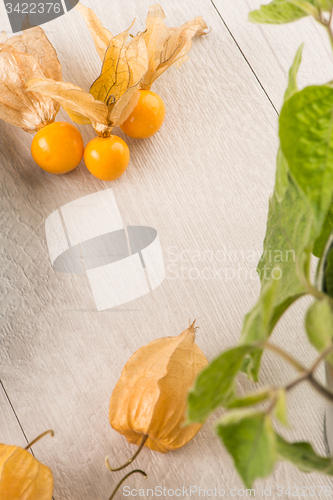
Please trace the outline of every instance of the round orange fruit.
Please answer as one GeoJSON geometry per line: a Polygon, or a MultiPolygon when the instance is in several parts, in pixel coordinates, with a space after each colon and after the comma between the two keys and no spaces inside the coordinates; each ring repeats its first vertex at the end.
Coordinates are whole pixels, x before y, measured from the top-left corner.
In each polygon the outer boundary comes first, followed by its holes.
{"type": "Polygon", "coordinates": [[[141,90],[139,100],[134,110],[128,118],[120,127],[123,132],[130,137],[140,139],[148,138],[157,133],[163,123],[165,116],[165,105],[161,97],[154,92],[147,90],[141,90]]]}
{"type": "Polygon", "coordinates": [[[81,134],[75,126],[66,122],[55,122],[46,126],[37,132],[33,139],[31,146],[31,153],[34,160],[43,170],[53,174],[64,174],[69,172],[77,167],[83,157],[84,145],[81,134]]]}
{"type": "Polygon", "coordinates": [[[125,171],[129,163],[130,155],[129,149],[126,143],[118,136],[110,135],[112,136],[104,138],[100,137],[97,137],[91,140],[87,145],[84,152],[84,157],[85,163],[90,173],[100,180],[107,181],[112,181],[120,177],[125,171]]]}

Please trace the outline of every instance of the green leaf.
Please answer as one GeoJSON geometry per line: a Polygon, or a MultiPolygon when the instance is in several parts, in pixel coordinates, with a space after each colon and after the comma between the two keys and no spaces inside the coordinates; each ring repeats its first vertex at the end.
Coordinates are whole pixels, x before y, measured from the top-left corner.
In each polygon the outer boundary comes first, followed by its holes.
{"type": "Polygon", "coordinates": [[[289,169],[288,164],[282,152],[281,148],[279,148],[277,158],[277,167],[275,183],[275,187],[274,194],[278,202],[282,201],[289,186],[289,179],[288,175],[289,173],[289,169]]]}
{"type": "Polygon", "coordinates": [[[314,244],[313,253],[316,257],[321,258],[326,246],[326,244],[330,235],[333,230],[333,204],[331,204],[325,218],[321,232],[314,244]]]}
{"type": "Polygon", "coordinates": [[[318,4],[321,8],[322,10],[326,11],[330,11],[332,9],[333,5],[333,0],[317,0],[318,4]]]}
{"type": "Polygon", "coordinates": [[[267,5],[263,5],[257,10],[250,12],[249,16],[249,20],[255,23],[278,24],[282,24],[292,22],[308,15],[315,15],[317,11],[312,3],[306,1],[294,2],[296,1],[278,0],[274,0],[267,5]]]}
{"type": "Polygon", "coordinates": [[[281,147],[293,177],[305,194],[314,212],[319,233],[325,217],[331,203],[333,191],[333,88],[327,85],[321,86],[310,86],[301,91],[296,93],[286,101],[282,109],[279,122],[279,132],[281,143],[281,147]]]}
{"type": "Polygon", "coordinates": [[[287,409],[287,403],[286,392],[284,388],[280,388],[277,392],[277,402],[274,409],[274,414],[277,419],[285,426],[288,426],[287,409]]]}
{"type": "Polygon", "coordinates": [[[187,422],[204,422],[211,412],[220,406],[228,406],[229,402],[235,399],[235,378],[240,369],[242,363],[245,356],[256,349],[254,346],[250,346],[242,345],[224,352],[214,360],[201,372],[197,378],[194,386],[189,393],[188,400],[188,418],[187,422]]]}
{"type": "MultiPolygon", "coordinates": [[[[315,221],[310,205],[304,194],[299,188],[289,172],[282,152],[279,152],[276,179],[276,185],[280,187],[275,190],[270,202],[266,234],[264,242],[264,251],[258,266],[258,272],[261,278],[262,288],[258,302],[245,318],[240,343],[248,344],[265,341],[270,335],[276,323],[288,307],[296,300],[307,292],[306,284],[309,280],[309,267],[311,251],[311,243],[317,235],[314,231],[315,221]]],[[[247,364],[246,371],[253,379],[257,381],[260,364],[260,354],[257,350],[252,356],[252,362],[247,364]]]]}
{"type": "MultiPolygon", "coordinates": [[[[310,342],[315,348],[316,350],[320,352],[330,345],[332,344],[333,334],[333,312],[328,299],[325,299],[320,301],[315,301],[310,307],[307,312],[305,322],[307,335],[310,342]]],[[[330,363],[333,363],[333,355],[331,355],[327,358],[330,363]]]]}
{"type": "Polygon", "coordinates": [[[302,44],[299,48],[297,52],[294,60],[289,72],[288,86],[284,96],[284,102],[288,100],[292,95],[298,91],[297,80],[297,76],[302,57],[303,48],[304,44],[302,44]]]}
{"type": "Polygon", "coordinates": [[[289,0],[290,4],[291,3],[302,10],[309,15],[314,16],[312,17],[318,18],[319,12],[317,5],[318,0],[289,0]]]}
{"type": "Polygon", "coordinates": [[[230,413],[219,422],[216,429],[218,435],[221,439],[234,460],[235,466],[243,481],[247,488],[251,488],[253,481],[257,478],[265,478],[272,472],[277,456],[275,435],[272,425],[270,416],[259,412],[237,410],[230,413]]]}
{"type": "MultiPolygon", "coordinates": [[[[261,278],[262,288],[258,302],[245,318],[240,343],[246,344],[265,341],[270,335],[276,323],[288,307],[301,296],[307,293],[310,282],[309,269],[311,254],[315,242],[322,247],[330,229],[331,202],[333,190],[333,90],[330,86],[310,87],[298,93],[296,78],[302,52],[302,47],[297,53],[290,71],[286,100],[281,113],[280,122],[281,148],[278,153],[275,190],[270,202],[263,254],[258,265],[258,272],[261,278]],[[276,285],[271,284],[273,280],[277,281],[276,285]],[[323,229],[325,219],[327,224],[323,229]]],[[[243,368],[254,381],[258,379],[261,353],[257,350],[243,364],[243,368]]],[[[333,297],[333,253],[328,256],[326,270],[326,288],[333,297]]]]}
{"type": "MultiPolygon", "coordinates": [[[[247,345],[253,343],[257,343],[266,340],[269,336],[273,328],[272,322],[274,313],[274,306],[276,301],[276,297],[278,285],[278,280],[271,279],[263,284],[260,297],[257,303],[249,313],[245,316],[240,341],[240,343],[247,345]]],[[[252,354],[249,359],[246,359],[243,368],[256,382],[258,379],[258,372],[262,353],[262,349],[257,349],[252,354]]]]}
{"type": "Polygon", "coordinates": [[[273,393],[271,389],[264,389],[253,393],[251,393],[241,398],[238,398],[232,401],[231,402],[228,406],[229,409],[234,408],[241,408],[255,405],[264,401],[272,397],[273,393]]]}
{"type": "Polygon", "coordinates": [[[309,443],[303,442],[290,443],[284,440],[281,436],[277,435],[277,444],[278,460],[286,460],[290,462],[303,472],[314,472],[312,471],[320,472],[327,475],[333,475],[333,461],[329,458],[322,457],[317,455],[309,443]]]}
{"type": "Polygon", "coordinates": [[[326,294],[330,296],[329,297],[333,298],[333,249],[331,245],[330,244],[330,248],[329,248],[325,257],[324,276],[324,284],[323,289],[326,294]]]}

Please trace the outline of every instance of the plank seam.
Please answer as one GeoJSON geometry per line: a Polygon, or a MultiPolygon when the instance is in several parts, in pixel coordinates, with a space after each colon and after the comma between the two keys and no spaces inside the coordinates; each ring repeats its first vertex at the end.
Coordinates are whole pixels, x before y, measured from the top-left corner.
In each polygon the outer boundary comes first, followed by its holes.
{"type": "MultiPolygon", "coordinates": [[[[12,410],[20,428],[22,432],[27,443],[28,445],[29,443],[29,441],[21,423],[16,412],[12,403],[7,392],[3,383],[1,379],[0,380],[0,384],[3,390],[7,400],[12,410]]],[[[32,455],[33,453],[31,449],[32,455]]]]}
{"type": "MultiPolygon", "coordinates": [[[[29,443],[29,441],[21,423],[16,412],[12,403],[7,392],[3,383],[1,379],[0,380],[0,384],[3,390],[7,400],[14,414],[20,428],[22,432],[27,443],[28,445],[29,443]]],[[[35,457],[32,447],[30,450],[29,450],[34,457],[35,457]]],[[[55,500],[53,496],[52,495],[52,500],[55,500]]]]}
{"type": "Polygon", "coordinates": [[[220,18],[224,25],[237,47],[243,57],[250,69],[260,86],[276,113],[279,117],[279,113],[273,102],[270,97],[253,68],[242,49],[234,36],[231,31],[214,2],[214,0],[210,0],[213,6],[220,18]]]}

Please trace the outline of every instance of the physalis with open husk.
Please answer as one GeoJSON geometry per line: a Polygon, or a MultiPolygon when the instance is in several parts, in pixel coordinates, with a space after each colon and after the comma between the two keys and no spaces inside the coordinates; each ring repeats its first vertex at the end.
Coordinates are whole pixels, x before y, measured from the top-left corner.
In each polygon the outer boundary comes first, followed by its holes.
{"type": "Polygon", "coordinates": [[[109,417],[111,425],[114,429],[125,436],[128,442],[139,446],[137,452],[127,463],[120,467],[111,469],[107,458],[108,467],[113,471],[123,469],[133,461],[144,446],[156,451],[163,453],[178,449],[188,443],[197,433],[201,428],[203,424],[192,424],[184,427],[186,415],[187,395],[196,377],[208,363],[207,359],[195,342],[195,322],[178,336],[162,338],[154,341],[136,351],[126,364],[116,385],[111,398],[109,412],[109,417]]]}
{"type": "Polygon", "coordinates": [[[59,174],[71,171],[79,164],[83,155],[83,142],[80,132],[73,125],[63,122],[54,123],[60,105],[50,97],[28,90],[27,80],[33,78],[50,78],[58,82],[62,80],[62,69],[55,50],[41,27],[35,27],[24,31],[22,35],[14,36],[8,40],[4,32],[1,37],[0,50],[0,119],[19,127],[27,132],[36,134],[32,142],[31,150],[33,158],[40,167],[49,172],[59,174]]]}
{"type": "Polygon", "coordinates": [[[30,79],[27,84],[30,90],[52,98],[58,101],[69,114],[74,122],[84,124],[91,123],[99,136],[87,144],[84,155],[86,166],[91,173],[102,180],[108,181],[115,180],[123,174],[129,163],[129,149],[125,142],[119,137],[112,134],[112,129],[125,121],[137,103],[139,95],[138,90],[141,81],[148,69],[148,55],[143,35],[139,35],[128,41],[130,28],[111,39],[108,44],[100,77],[92,85],[89,93],[75,85],[44,78],[38,78],[30,79]]]}
{"type": "Polygon", "coordinates": [[[186,53],[190,50],[193,37],[205,34],[207,26],[200,16],[177,28],[167,28],[164,23],[165,14],[159,4],[150,7],[146,23],[146,30],[129,39],[131,27],[115,37],[105,28],[92,10],[78,3],[77,8],[84,18],[91,34],[98,54],[103,64],[100,76],[92,85],[89,94],[74,84],[55,81],[49,78],[35,78],[28,81],[29,89],[57,100],[66,110],[74,122],[82,124],[91,123],[99,136],[88,143],[84,156],[86,165],[92,174],[103,180],[115,180],[126,170],[129,160],[129,151],[125,142],[120,138],[112,134],[112,129],[119,126],[129,137],[146,138],[156,133],[162,125],[165,114],[165,106],[162,98],[150,90],[151,85],[164,71],[173,65],[179,65],[187,59],[186,53]]]}
{"type": "MultiPolygon", "coordinates": [[[[130,115],[124,122],[120,124],[120,128],[129,136],[135,138],[148,138],[155,134],[162,126],[165,115],[165,106],[161,96],[149,90],[156,79],[172,66],[178,67],[189,58],[187,54],[191,48],[193,37],[200,36],[207,34],[207,26],[203,19],[199,16],[177,28],[167,28],[164,21],[166,17],[162,8],[158,3],[149,8],[145,30],[143,34],[148,53],[148,68],[138,88],[140,96],[130,115]]],[[[104,27],[92,10],[85,7],[79,3],[76,7],[84,18],[94,41],[96,50],[102,61],[107,50],[110,33],[104,27]]]]}

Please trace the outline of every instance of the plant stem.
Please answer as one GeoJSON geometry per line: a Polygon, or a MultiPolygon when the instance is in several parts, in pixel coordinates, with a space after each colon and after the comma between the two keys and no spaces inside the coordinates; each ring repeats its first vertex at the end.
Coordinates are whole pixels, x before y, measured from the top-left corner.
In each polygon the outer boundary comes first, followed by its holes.
{"type": "Polygon", "coordinates": [[[333,393],[320,384],[316,379],[315,380],[312,374],[310,375],[309,375],[308,379],[310,383],[313,387],[318,392],[326,399],[330,402],[333,403],[333,393]]]}
{"type": "Polygon", "coordinates": [[[111,468],[110,464],[109,463],[109,459],[110,458],[106,457],[105,462],[108,469],[113,472],[118,471],[119,471],[125,468],[133,462],[139,454],[144,446],[146,441],[148,437],[148,435],[144,435],[140,445],[138,449],[132,457],[132,458],[127,461],[126,463],[119,467],[115,468],[111,468]]]}
{"type": "MultiPolygon", "coordinates": [[[[328,295],[322,292],[312,285],[313,284],[307,283],[307,293],[311,295],[317,299],[318,300],[325,300],[325,299],[329,301],[332,307],[333,307],[333,299],[328,295]]],[[[333,42],[333,37],[332,39],[332,44],[333,42]]]]}
{"type": "Polygon", "coordinates": [[[332,9],[330,13],[330,15],[328,23],[327,29],[330,39],[332,47],[333,49],[333,38],[332,25],[333,9],[332,9]]]}
{"type": "Polygon", "coordinates": [[[54,431],[52,430],[48,430],[41,434],[26,446],[24,449],[27,450],[32,446],[46,435],[49,434],[53,437],[54,437],[54,431]]]}
{"type": "Polygon", "coordinates": [[[288,391],[292,389],[300,383],[304,381],[308,381],[312,385],[315,390],[332,403],[333,401],[333,393],[327,389],[317,381],[314,377],[314,373],[320,364],[327,356],[329,354],[333,351],[333,346],[332,344],[322,351],[322,352],[318,357],[309,370],[304,371],[300,376],[285,387],[285,390],[288,391]]]}
{"type": "MultiPolygon", "coordinates": [[[[274,352],[284,359],[301,373],[298,378],[289,383],[285,388],[286,391],[289,391],[299,384],[305,381],[309,382],[315,390],[332,403],[333,401],[333,393],[327,389],[316,380],[313,375],[322,361],[333,351],[333,344],[331,344],[322,351],[311,367],[307,369],[288,353],[275,345],[268,342],[266,342],[259,345],[274,352]]],[[[269,407],[268,412],[272,411],[278,399],[274,399],[269,407]]]]}
{"type": "Polygon", "coordinates": [[[310,373],[313,374],[316,370],[321,362],[332,352],[333,352],[333,344],[331,344],[323,350],[314,363],[310,369],[310,373]]]}
{"type": "Polygon", "coordinates": [[[285,387],[285,390],[288,391],[292,390],[294,387],[306,380],[309,379],[309,375],[310,376],[308,372],[305,372],[296,379],[290,383],[285,387]]]}
{"type": "Polygon", "coordinates": [[[118,484],[114,490],[109,500],[112,500],[115,496],[120,487],[127,478],[133,474],[138,473],[142,474],[145,478],[146,479],[147,479],[147,475],[144,471],[137,469],[134,470],[130,472],[126,475],[123,478],[118,484]]]}
{"type": "Polygon", "coordinates": [[[320,11],[319,17],[316,18],[319,23],[323,25],[326,29],[328,33],[332,47],[333,49],[333,37],[332,24],[333,12],[333,8],[330,13],[330,16],[328,20],[325,20],[323,17],[321,12],[320,11]]]}
{"type": "Polygon", "coordinates": [[[314,378],[312,373],[306,373],[301,376],[286,386],[284,390],[289,391],[299,384],[305,381],[309,382],[318,393],[319,393],[326,399],[330,402],[333,403],[333,394],[332,392],[328,390],[323,386],[314,378]]]}
{"type": "Polygon", "coordinates": [[[306,372],[306,368],[304,366],[288,353],[282,349],[275,345],[268,342],[265,342],[260,345],[265,348],[277,354],[284,359],[298,371],[301,372],[306,372]]]}

